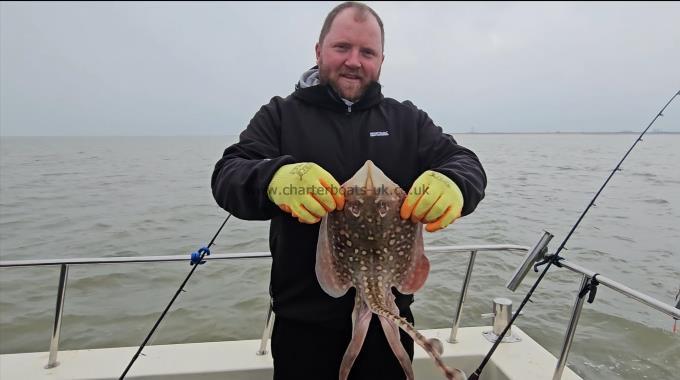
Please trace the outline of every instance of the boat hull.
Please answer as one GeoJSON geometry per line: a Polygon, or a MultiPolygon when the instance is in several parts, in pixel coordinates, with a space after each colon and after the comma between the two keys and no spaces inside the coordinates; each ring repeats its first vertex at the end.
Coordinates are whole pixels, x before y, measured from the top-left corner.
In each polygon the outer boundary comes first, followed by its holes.
{"type": "MultiPolygon", "coordinates": [[[[126,377],[127,379],[212,380],[271,379],[273,371],[272,355],[256,355],[260,345],[260,340],[242,340],[238,341],[212,342],[147,346],[126,377]]],[[[139,347],[120,347],[114,348],[59,351],[58,366],[48,369],[44,368],[48,360],[49,352],[0,355],[0,377],[4,380],[45,380],[68,379],[73,380],[118,379],[139,347]]],[[[501,344],[484,370],[481,380],[552,379],[557,359],[519,328],[513,325],[513,334],[521,338],[521,342],[501,344]]],[[[458,343],[452,344],[447,342],[451,329],[420,330],[428,338],[438,338],[444,345],[443,359],[449,366],[464,369],[468,374],[475,370],[492,345],[482,334],[492,327],[467,327],[458,329],[458,343]]],[[[414,355],[414,371],[418,380],[442,379],[441,372],[421,348],[416,345],[414,355]]],[[[561,377],[565,380],[582,379],[567,367],[561,377]]]]}

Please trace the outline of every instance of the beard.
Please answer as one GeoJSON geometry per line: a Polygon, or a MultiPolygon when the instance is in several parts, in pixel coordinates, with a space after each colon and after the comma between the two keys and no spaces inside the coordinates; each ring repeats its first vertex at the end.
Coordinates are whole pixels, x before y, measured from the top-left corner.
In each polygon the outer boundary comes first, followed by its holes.
{"type": "Polygon", "coordinates": [[[367,77],[359,71],[343,70],[334,72],[329,68],[324,66],[322,62],[319,62],[319,80],[321,84],[330,86],[343,98],[349,101],[354,102],[358,101],[364,94],[373,81],[378,81],[367,77]],[[349,75],[356,78],[356,80],[347,80],[343,75],[349,75]]]}

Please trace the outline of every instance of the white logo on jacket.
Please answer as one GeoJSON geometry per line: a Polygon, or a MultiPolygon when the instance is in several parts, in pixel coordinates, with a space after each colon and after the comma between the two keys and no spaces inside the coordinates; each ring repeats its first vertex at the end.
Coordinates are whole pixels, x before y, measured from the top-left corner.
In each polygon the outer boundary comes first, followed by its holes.
{"type": "Polygon", "coordinates": [[[389,135],[388,131],[378,131],[374,132],[371,132],[369,133],[370,137],[376,137],[389,136],[389,135]]]}

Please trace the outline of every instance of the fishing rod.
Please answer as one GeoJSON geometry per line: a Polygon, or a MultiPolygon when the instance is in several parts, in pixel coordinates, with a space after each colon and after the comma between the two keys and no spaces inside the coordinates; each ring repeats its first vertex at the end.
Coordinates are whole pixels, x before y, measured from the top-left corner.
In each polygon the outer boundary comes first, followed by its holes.
{"type": "Polygon", "coordinates": [[[210,242],[207,247],[201,247],[198,251],[191,254],[191,262],[192,268],[174,295],[171,300],[154,325],[120,377],[119,380],[123,380],[130,369],[141,353],[141,352],[161,322],[172,305],[196,269],[199,265],[205,263],[204,258],[206,255],[210,255],[209,248],[213,245],[215,240],[231,216],[229,213],[228,215],[210,242]]]}
{"type": "MultiPolygon", "coordinates": [[[[505,328],[498,337],[478,368],[470,375],[469,380],[478,380],[481,373],[500,343],[503,339],[538,286],[550,268],[554,264],[559,266],[560,254],[565,245],[590,209],[594,205],[595,201],[607,185],[615,173],[620,170],[621,165],[633,149],[659,117],[662,116],[664,111],[675,98],[680,95],[680,90],[670,98],[670,99],[641,133],[610,174],[571,229],[555,253],[535,265],[535,271],[538,266],[548,263],[529,291],[505,328]]],[[[597,282],[594,277],[591,281],[590,289],[596,289],[597,282]]],[[[590,298],[594,297],[594,293],[591,293],[590,298]]]]}

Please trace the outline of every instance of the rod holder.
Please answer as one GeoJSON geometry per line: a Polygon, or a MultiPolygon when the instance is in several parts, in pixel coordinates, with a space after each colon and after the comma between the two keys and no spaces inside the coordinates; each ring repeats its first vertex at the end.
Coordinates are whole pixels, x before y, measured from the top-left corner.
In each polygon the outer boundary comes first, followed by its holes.
{"type": "Polygon", "coordinates": [[[547,245],[553,237],[553,235],[545,230],[543,235],[533,248],[530,250],[522,263],[517,269],[506,286],[510,290],[514,292],[526,276],[533,265],[538,261],[543,259],[547,251],[547,245]]]}

